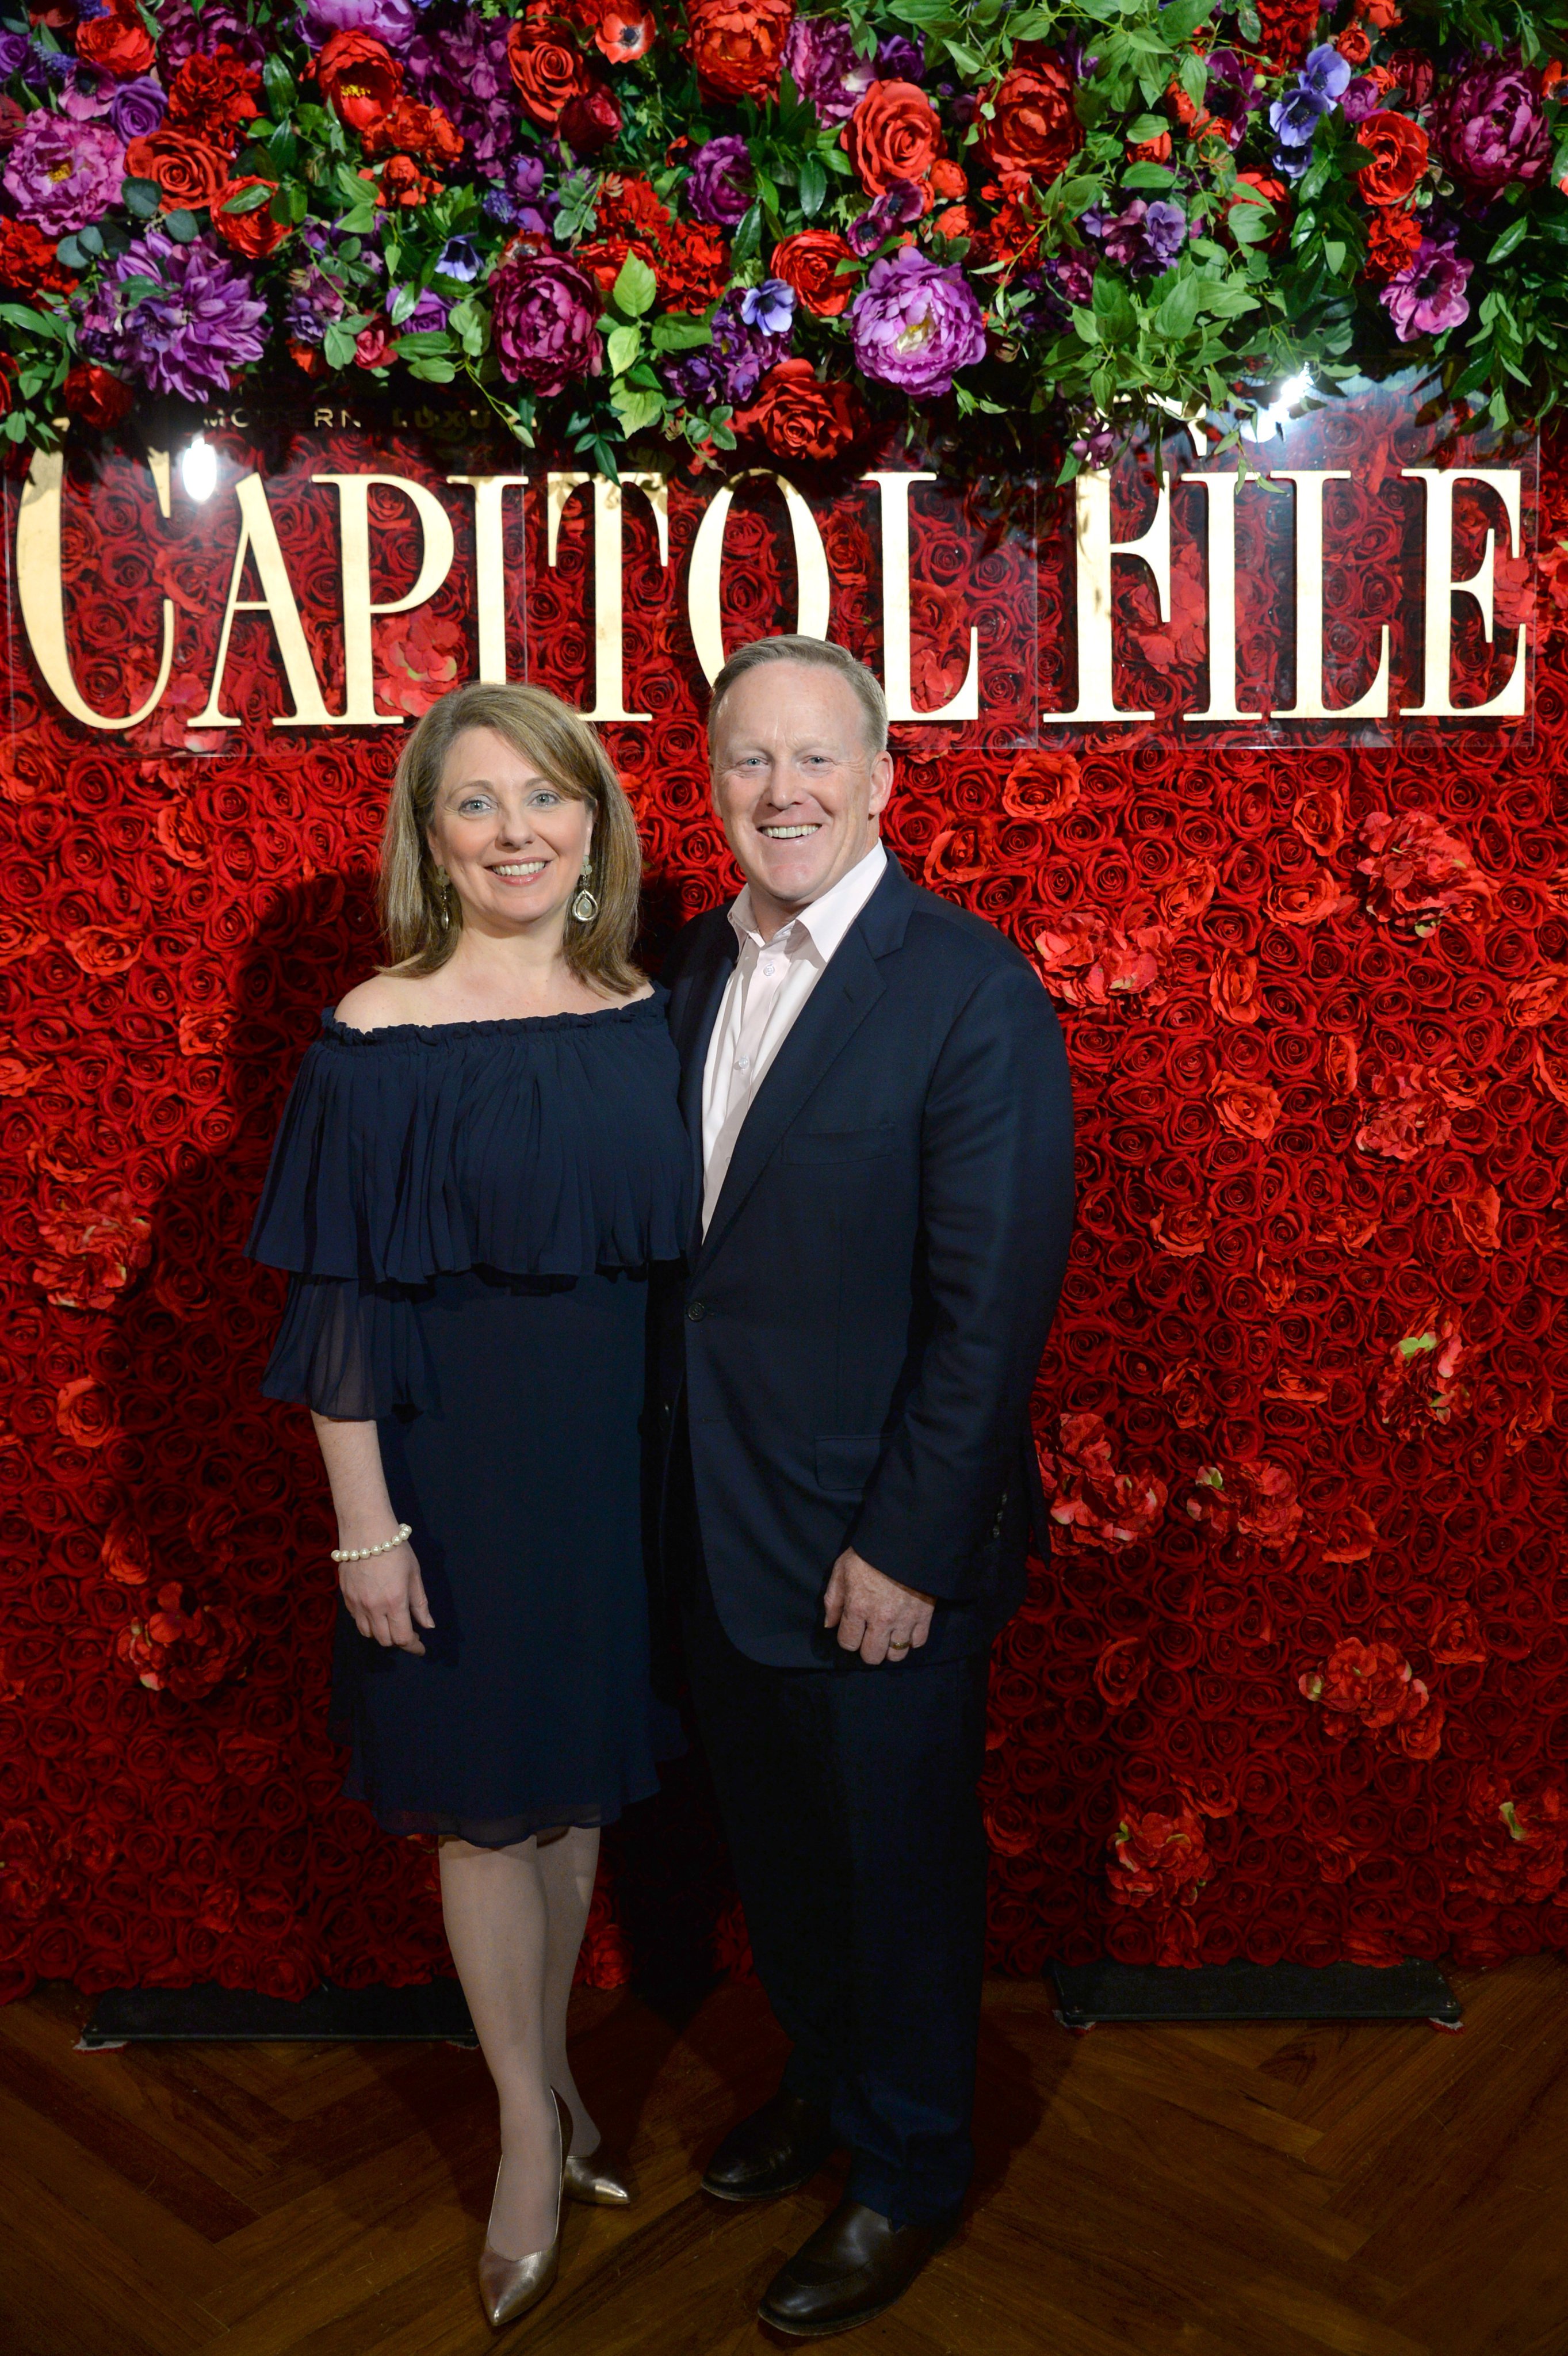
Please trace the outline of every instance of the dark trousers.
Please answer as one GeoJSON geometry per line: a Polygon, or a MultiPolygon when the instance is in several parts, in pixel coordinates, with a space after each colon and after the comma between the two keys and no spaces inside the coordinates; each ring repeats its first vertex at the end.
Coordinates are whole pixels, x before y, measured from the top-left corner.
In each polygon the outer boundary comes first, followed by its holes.
{"type": "Polygon", "coordinates": [[[783,2081],[793,2093],[829,2107],[836,2135],[852,2151],[848,2194],[900,2224],[939,2221],[959,2206],[972,2173],[971,2120],[984,1953],[986,1852],[976,1785],[983,1762],[987,1661],[985,1654],[925,1666],[919,1656],[869,1669],[850,1655],[832,1669],[776,1669],[736,1650],[719,1619],[699,1544],[688,1547],[681,1612],[691,1694],[713,1778],[760,1976],[778,2021],[794,2043],[783,2081]]]}

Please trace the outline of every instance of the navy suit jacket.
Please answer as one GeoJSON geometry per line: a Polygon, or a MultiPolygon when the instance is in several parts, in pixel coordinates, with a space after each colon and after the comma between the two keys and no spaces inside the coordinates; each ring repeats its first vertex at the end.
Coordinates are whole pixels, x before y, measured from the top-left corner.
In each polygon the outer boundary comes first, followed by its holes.
{"type": "MultiPolygon", "coordinates": [[[[794,1668],[847,1662],[821,1619],[833,1561],[849,1543],[878,1570],[938,1598],[926,1660],[980,1650],[1021,1601],[1031,1526],[1043,1552],[1049,1540],[1029,1419],[1031,1389],[1066,1265],[1073,1207],[1071,1087],[1061,1037],[1049,997],[1025,958],[985,921],[913,885],[891,859],[874,893],[827,967],[763,1079],[743,1124],[707,1236],[694,1235],[686,1276],[663,1292],[653,1362],[664,1465],[684,1406],[703,1552],[719,1614],[735,1646],[755,1661],[794,1668]]],[[[700,1165],[703,1071],[718,1009],[739,949],[724,908],[687,926],[665,971],[694,1158],[700,1165]]]]}

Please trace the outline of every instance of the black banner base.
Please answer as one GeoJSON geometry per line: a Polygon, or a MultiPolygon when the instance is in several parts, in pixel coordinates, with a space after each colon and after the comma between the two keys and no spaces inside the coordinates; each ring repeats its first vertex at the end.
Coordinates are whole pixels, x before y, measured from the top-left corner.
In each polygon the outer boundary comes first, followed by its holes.
{"type": "Polygon", "coordinates": [[[78,2050],[111,2050],[131,2042],[179,2040],[195,2041],[352,2042],[427,2040],[474,2046],[476,2040],[463,1992],[455,1978],[407,1987],[375,1986],[351,1990],[325,1983],[302,1999],[293,2000],[208,1984],[182,1989],[150,1988],[105,1990],[96,2000],[78,2050]]]}
{"type": "Polygon", "coordinates": [[[1105,1960],[1083,1965],[1046,1965],[1045,1975],[1057,1987],[1061,2025],[1079,2031],[1102,2023],[1425,2020],[1444,2029],[1462,2027],[1461,2008],[1440,1969],[1431,1962],[1410,1960],[1384,1968],[1343,1963],[1319,1967],[1284,1963],[1267,1966],[1241,1961],[1197,1968],[1137,1966],[1105,1960]]]}

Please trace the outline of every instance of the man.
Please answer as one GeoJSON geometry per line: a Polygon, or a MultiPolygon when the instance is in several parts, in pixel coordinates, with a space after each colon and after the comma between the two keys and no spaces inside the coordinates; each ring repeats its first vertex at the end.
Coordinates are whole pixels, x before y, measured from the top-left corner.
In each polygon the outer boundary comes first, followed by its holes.
{"type": "Polygon", "coordinates": [[[716,808],[747,888],[686,930],[667,977],[702,1197],[687,1279],[668,1303],[658,1355],[665,1569],[761,1978],[793,2048],[778,2094],[725,2137],[702,2180],[718,2198],[751,2201],[795,2190],[840,2146],[851,2153],[847,2197],[771,2284],[760,2314],[782,2332],[816,2338],[849,2328],[892,2304],[955,2223],[973,2163],[969,2131],[983,1960],[986,1857],[977,1794],[990,1640],[1022,1599],[1029,1525],[1044,1527],[1028,1408],[1067,1252],[1072,1218],[1071,1099],[1062,1046],[1047,995],[1023,957],[987,923],[912,885],[878,839],[892,781],[884,697],[871,672],[834,644],[792,636],[742,648],[716,680],[708,726],[716,808]]]}

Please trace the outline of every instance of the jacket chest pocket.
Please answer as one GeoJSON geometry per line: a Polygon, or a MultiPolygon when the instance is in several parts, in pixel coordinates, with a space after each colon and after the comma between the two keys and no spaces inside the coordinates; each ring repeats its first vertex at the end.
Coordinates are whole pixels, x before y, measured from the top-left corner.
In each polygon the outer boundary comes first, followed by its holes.
{"type": "Polygon", "coordinates": [[[848,1163],[873,1161],[894,1151],[895,1131],[891,1122],[869,1128],[828,1131],[795,1130],[784,1139],[782,1157],[787,1163],[805,1164],[848,1163]]]}

